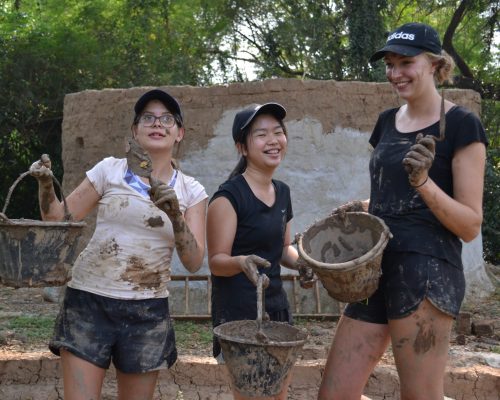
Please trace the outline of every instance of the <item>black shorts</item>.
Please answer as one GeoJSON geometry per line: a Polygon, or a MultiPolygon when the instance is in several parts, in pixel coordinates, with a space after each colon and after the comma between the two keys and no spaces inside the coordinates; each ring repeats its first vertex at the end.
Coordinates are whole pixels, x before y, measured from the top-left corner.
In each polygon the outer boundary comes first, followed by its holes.
{"type": "Polygon", "coordinates": [[[151,371],[171,366],[177,360],[177,354],[173,324],[169,314],[168,298],[139,300],[123,300],[106,297],[68,287],[58,316],[56,320],[53,337],[49,344],[49,349],[58,356],[62,348],[87,361],[101,368],[107,369],[112,361],[116,368],[125,373],[139,373],[151,371]]]}
{"type": "MultiPolygon", "coordinates": [[[[271,321],[284,322],[288,322],[289,324],[293,324],[293,318],[291,313],[288,308],[283,310],[268,313],[269,317],[271,321]]],[[[216,359],[221,352],[221,347],[219,342],[217,338],[213,335],[213,355],[216,359]]],[[[214,325],[214,327],[221,324],[214,325]]],[[[224,322],[230,322],[229,320],[224,322]]]]}
{"type": "Polygon", "coordinates": [[[428,299],[434,306],[442,312],[453,317],[458,315],[465,293],[465,278],[463,270],[441,259],[426,255],[410,252],[387,252],[383,254],[382,265],[382,274],[378,289],[370,298],[359,302],[348,304],[344,311],[344,315],[357,320],[381,324],[387,324],[389,319],[398,319],[406,317],[415,311],[424,299],[428,299]]]}

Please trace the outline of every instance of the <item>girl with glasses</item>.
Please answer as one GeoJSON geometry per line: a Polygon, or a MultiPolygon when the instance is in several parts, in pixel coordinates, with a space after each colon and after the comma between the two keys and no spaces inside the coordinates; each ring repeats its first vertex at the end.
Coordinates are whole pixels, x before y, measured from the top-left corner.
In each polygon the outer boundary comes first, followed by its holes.
{"type": "MultiPolygon", "coordinates": [[[[75,262],[49,347],[54,354],[61,356],[64,385],[64,398],[68,400],[99,399],[106,371],[112,361],[115,366],[118,386],[118,399],[152,399],[159,370],[170,367],[177,358],[174,333],[168,305],[171,258],[175,249],[185,269],[194,273],[201,267],[205,248],[205,218],[207,195],[202,185],[176,168],[173,162],[173,152],[184,136],[183,119],[178,102],[165,91],[154,89],[140,97],[134,107],[135,115],[131,129],[134,140],[149,154],[152,164],[151,179],[136,175],[125,159],[105,158],[88,171],[84,180],[67,198],[69,211],[75,220],[83,220],[94,208],[98,208],[95,232],[86,247],[75,262]]],[[[63,204],[55,197],[50,168],[50,160],[45,156],[31,166],[32,175],[38,179],[41,215],[44,220],[59,221],[63,219],[63,204]]]]}

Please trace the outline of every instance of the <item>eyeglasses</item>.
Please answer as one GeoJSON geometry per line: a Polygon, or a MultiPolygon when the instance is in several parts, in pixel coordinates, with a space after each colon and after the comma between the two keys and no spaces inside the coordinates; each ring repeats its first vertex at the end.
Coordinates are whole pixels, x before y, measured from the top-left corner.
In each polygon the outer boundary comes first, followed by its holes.
{"type": "Polygon", "coordinates": [[[156,122],[156,120],[159,120],[161,125],[166,128],[170,128],[174,126],[176,124],[176,120],[175,117],[169,114],[160,116],[161,117],[156,117],[155,115],[149,114],[144,114],[139,119],[143,126],[148,127],[149,127],[153,126],[156,122]]]}

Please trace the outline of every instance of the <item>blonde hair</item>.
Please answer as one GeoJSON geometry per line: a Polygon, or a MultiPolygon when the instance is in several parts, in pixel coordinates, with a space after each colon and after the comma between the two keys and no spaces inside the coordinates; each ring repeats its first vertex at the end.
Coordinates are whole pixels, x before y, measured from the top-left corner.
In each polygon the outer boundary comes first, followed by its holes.
{"type": "Polygon", "coordinates": [[[425,53],[431,62],[436,65],[436,69],[434,73],[434,78],[437,84],[449,83],[453,83],[453,71],[455,67],[455,63],[452,57],[443,49],[440,54],[436,54],[428,52],[425,53]]]}

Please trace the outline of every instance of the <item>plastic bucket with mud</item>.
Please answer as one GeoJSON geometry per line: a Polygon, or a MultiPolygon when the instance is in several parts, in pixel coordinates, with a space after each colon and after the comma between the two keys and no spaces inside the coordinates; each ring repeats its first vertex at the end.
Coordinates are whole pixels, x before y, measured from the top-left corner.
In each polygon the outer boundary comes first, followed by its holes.
{"type": "Polygon", "coordinates": [[[362,212],[347,212],[343,218],[338,215],[330,216],[317,222],[311,226],[302,234],[298,236],[297,242],[299,254],[314,271],[331,297],[339,301],[349,303],[363,300],[371,296],[377,288],[381,274],[381,262],[383,251],[392,235],[383,220],[370,214],[362,212]]]}
{"type": "MultiPolygon", "coordinates": [[[[66,201],[61,190],[65,211],[65,221],[59,222],[53,222],[24,219],[9,219],[5,214],[12,192],[17,183],[30,172],[25,172],[17,179],[11,187],[0,217],[0,282],[5,285],[17,288],[26,287],[62,286],[69,279],[68,272],[77,256],[78,240],[86,224],[82,222],[69,222],[70,216],[67,209],[66,201]]],[[[54,180],[60,188],[60,184],[54,176],[54,180]]]]}
{"type": "Polygon", "coordinates": [[[262,280],[260,277],[257,290],[257,320],[244,320],[228,322],[214,328],[214,334],[218,339],[222,348],[222,352],[234,389],[245,396],[256,397],[277,395],[283,390],[283,386],[307,338],[307,333],[287,323],[268,321],[262,321],[263,307],[262,280]]]}

